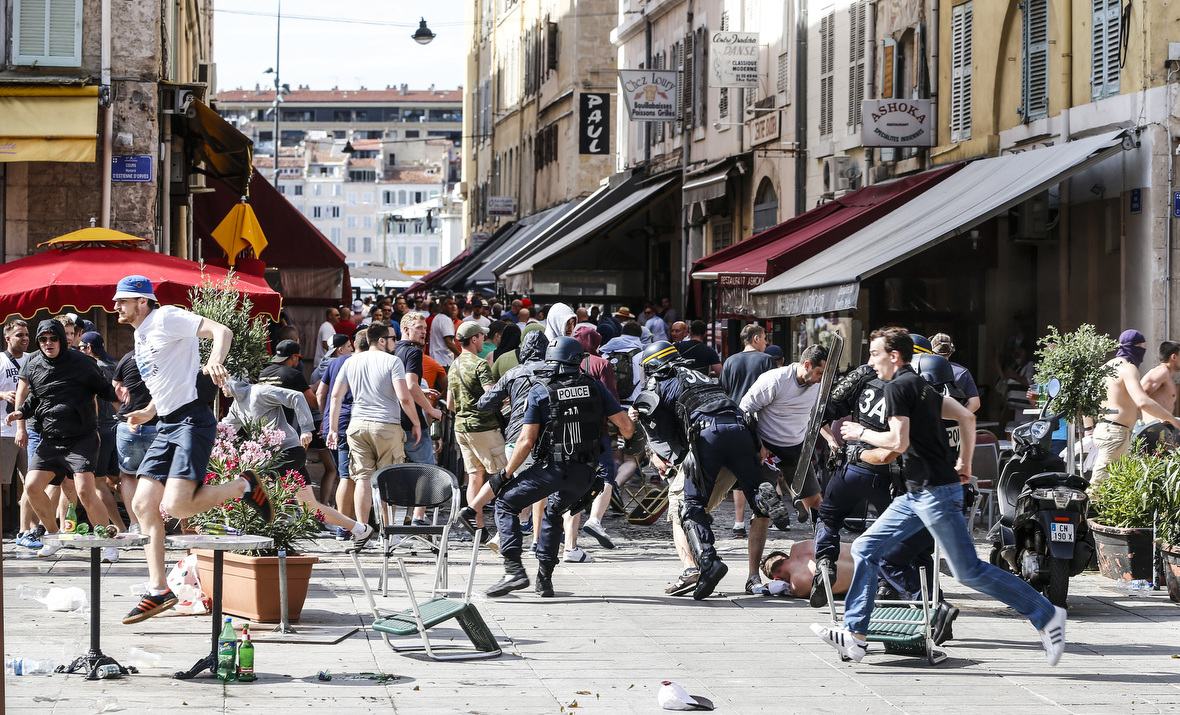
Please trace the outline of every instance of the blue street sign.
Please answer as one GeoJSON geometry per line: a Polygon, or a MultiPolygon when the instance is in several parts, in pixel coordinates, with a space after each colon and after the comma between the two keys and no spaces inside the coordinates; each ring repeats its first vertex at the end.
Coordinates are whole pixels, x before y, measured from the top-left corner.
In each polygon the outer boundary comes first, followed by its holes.
{"type": "Polygon", "coordinates": [[[1141,213],[1142,208],[1141,189],[1137,188],[1131,189],[1130,196],[1130,212],[1134,214],[1141,213]]]}
{"type": "Polygon", "coordinates": [[[118,182],[151,182],[153,178],[151,155],[118,155],[112,157],[112,180],[118,182]]]}
{"type": "Polygon", "coordinates": [[[1180,218],[1180,191],[1175,191],[1177,192],[1173,192],[1173,207],[1172,211],[1174,217],[1180,218]]]}

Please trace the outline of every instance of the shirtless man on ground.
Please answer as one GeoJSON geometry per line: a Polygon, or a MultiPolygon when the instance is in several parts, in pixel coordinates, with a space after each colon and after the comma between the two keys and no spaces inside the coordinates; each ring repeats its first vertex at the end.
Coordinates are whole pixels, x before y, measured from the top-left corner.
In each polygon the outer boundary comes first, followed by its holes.
{"type": "MultiPolygon", "coordinates": [[[[762,560],[761,571],[770,582],[768,586],[772,595],[790,596],[802,598],[808,598],[811,590],[816,568],[815,553],[815,545],[813,540],[804,540],[793,543],[788,554],[781,551],[773,551],[762,560]]],[[[851,543],[841,543],[839,557],[837,561],[836,579],[832,586],[832,592],[834,596],[846,594],[851,582],[853,569],[853,562],[851,554],[851,543]]]]}
{"type": "Polygon", "coordinates": [[[1159,353],[1160,363],[1143,376],[1141,384],[1148,396],[1168,412],[1174,412],[1176,403],[1177,391],[1175,379],[1177,374],[1180,370],[1180,343],[1169,341],[1164,341],[1160,344],[1159,353]]]}
{"type": "Polygon", "coordinates": [[[1128,329],[1119,336],[1119,347],[1115,357],[1105,364],[1115,368],[1116,374],[1106,380],[1107,396],[1102,406],[1103,414],[1094,426],[1093,440],[1097,453],[1092,471],[1091,484],[1096,485],[1107,477],[1107,467],[1127,453],[1130,445],[1132,429],[1142,413],[1145,419],[1152,418],[1180,427],[1177,419],[1148,395],[1141,384],[1139,369],[1146,351],[1146,339],[1138,330],[1128,329]]]}

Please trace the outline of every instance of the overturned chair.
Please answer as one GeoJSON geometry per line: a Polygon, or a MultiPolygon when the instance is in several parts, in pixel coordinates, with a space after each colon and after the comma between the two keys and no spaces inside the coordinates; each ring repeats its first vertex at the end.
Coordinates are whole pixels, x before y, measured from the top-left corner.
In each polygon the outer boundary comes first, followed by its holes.
{"type": "MultiPolygon", "coordinates": [[[[933,557],[934,570],[932,591],[928,592],[927,585],[926,568],[920,568],[921,600],[876,600],[870,618],[866,640],[870,643],[882,643],[887,654],[926,658],[929,665],[936,665],[947,658],[947,653],[937,649],[934,640],[934,621],[940,598],[940,550],[936,545],[933,557]]],[[[839,626],[842,622],[842,615],[838,615],[830,577],[826,567],[816,565],[821,568],[831,616],[832,623],[839,626]]]]}
{"type": "Polygon", "coordinates": [[[384,467],[374,477],[374,507],[378,517],[382,562],[382,587],[386,596],[388,589],[388,564],[393,551],[406,539],[420,540],[436,551],[434,578],[429,599],[419,604],[402,556],[396,559],[411,604],[410,608],[383,615],[378,609],[356,551],[350,553],[374,618],[373,629],[381,633],[386,645],[398,652],[424,652],[435,661],[499,657],[502,651],[486,623],[470,599],[480,544],[479,533],[473,541],[466,587],[461,598],[447,597],[448,552],[447,545],[451,529],[451,522],[459,507],[458,479],[452,474],[437,465],[405,463],[384,467]],[[471,642],[471,646],[437,643],[430,640],[428,631],[453,618],[471,642]],[[433,508],[433,524],[426,526],[392,525],[395,507],[411,508],[420,507],[433,508]],[[391,642],[389,635],[408,636],[420,634],[422,646],[399,646],[391,642]],[[440,524],[441,507],[449,504],[450,512],[440,524]]]}

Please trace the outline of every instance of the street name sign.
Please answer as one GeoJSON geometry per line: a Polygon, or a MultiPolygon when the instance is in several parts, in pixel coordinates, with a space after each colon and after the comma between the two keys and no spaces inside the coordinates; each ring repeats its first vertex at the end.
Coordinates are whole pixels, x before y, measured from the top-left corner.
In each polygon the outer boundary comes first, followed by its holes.
{"type": "Polygon", "coordinates": [[[111,157],[112,167],[112,181],[121,182],[149,182],[153,180],[152,155],[118,155],[111,157]]]}

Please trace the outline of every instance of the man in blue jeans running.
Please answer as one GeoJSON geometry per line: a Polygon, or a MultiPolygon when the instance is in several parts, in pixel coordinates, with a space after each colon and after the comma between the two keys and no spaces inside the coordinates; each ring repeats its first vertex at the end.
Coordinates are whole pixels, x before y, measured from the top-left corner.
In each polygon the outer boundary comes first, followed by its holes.
{"type": "Polygon", "coordinates": [[[900,453],[908,493],[895,499],[853,546],[853,579],[846,597],[843,627],[810,626],[821,639],[855,662],[860,662],[867,650],[866,636],[873,607],[881,558],[891,547],[925,527],[931,532],[949,563],[955,578],[962,584],[982,592],[1014,608],[1039,630],[1049,665],[1056,665],[1064,651],[1066,610],[1054,606],[1018,577],[979,560],[961,511],[962,493],[960,483],[969,477],[974,446],[975,416],[953,400],[945,400],[910,367],[914,344],[905,329],[893,327],[872,332],[869,363],[886,383],[888,431],[870,430],[858,423],[844,423],[841,436],[900,453]],[[960,457],[953,467],[942,419],[958,421],[962,437],[960,457]]]}

